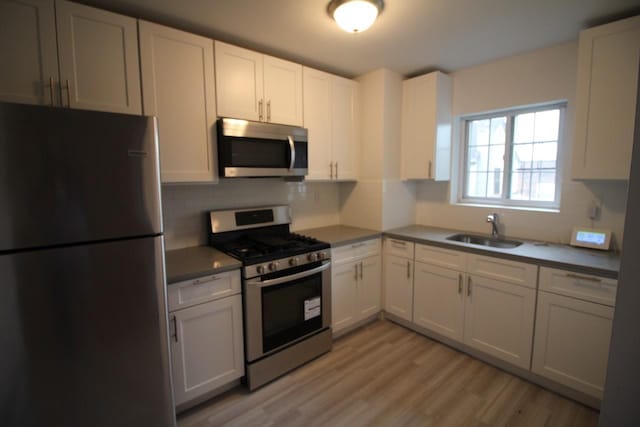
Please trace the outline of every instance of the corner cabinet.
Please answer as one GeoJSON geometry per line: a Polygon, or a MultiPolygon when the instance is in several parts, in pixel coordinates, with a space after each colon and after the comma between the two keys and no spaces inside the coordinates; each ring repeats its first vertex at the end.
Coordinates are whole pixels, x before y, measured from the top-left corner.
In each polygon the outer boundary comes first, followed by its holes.
{"type": "Polygon", "coordinates": [[[429,179],[439,181],[446,181],[450,179],[452,132],[451,110],[452,100],[452,78],[440,72],[433,72],[428,74],[403,81],[402,121],[401,130],[401,175],[403,179],[412,180],[429,179]]]}
{"type": "Polygon", "coordinates": [[[576,122],[572,177],[576,179],[593,180],[627,180],[629,175],[634,132],[638,78],[638,67],[640,56],[640,15],[619,21],[585,30],[580,33],[578,59],[576,105],[576,122]]]}
{"type": "Polygon", "coordinates": [[[356,118],[358,82],[306,67],[303,67],[304,121],[304,126],[309,130],[309,156],[310,160],[307,180],[336,180],[341,181],[357,179],[357,167],[356,162],[359,146],[359,141],[356,118]]]}
{"type": "Polygon", "coordinates": [[[136,22],[133,18],[62,0],[31,0],[19,1],[0,1],[0,50],[5,64],[11,64],[11,67],[4,66],[0,73],[0,100],[4,101],[67,107],[82,109],[133,114],[141,114],[140,72],[138,58],[138,44],[136,22]]]}
{"type": "Polygon", "coordinates": [[[338,247],[332,249],[332,327],[334,335],[346,332],[358,323],[374,316],[381,310],[381,277],[380,238],[338,247]]]}
{"type": "Polygon", "coordinates": [[[302,66],[294,63],[228,44],[215,41],[215,63],[218,116],[299,126],[303,124],[302,66]]]}
{"type": "Polygon", "coordinates": [[[213,41],[203,37],[144,21],[139,21],[140,50],[144,114],[158,116],[158,124],[161,179],[163,183],[198,182],[218,182],[216,134],[216,115],[213,41]]]}
{"type": "Polygon", "coordinates": [[[176,405],[181,405],[210,394],[218,389],[244,376],[244,363],[242,309],[242,299],[240,293],[240,273],[238,270],[168,285],[170,333],[174,391],[176,405]]]}

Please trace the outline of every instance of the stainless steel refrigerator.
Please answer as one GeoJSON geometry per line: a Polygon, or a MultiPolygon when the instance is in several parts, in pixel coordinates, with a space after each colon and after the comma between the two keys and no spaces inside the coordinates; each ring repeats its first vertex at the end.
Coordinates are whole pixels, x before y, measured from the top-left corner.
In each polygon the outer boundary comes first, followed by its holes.
{"type": "Polygon", "coordinates": [[[168,341],[157,140],[155,118],[37,106],[0,103],[0,426],[175,426],[168,341]]]}

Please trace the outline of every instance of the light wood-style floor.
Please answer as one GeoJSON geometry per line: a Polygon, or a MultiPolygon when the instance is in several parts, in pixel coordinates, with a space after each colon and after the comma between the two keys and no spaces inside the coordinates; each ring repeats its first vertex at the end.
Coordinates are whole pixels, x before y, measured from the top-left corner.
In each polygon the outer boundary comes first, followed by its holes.
{"type": "Polygon", "coordinates": [[[502,426],[597,426],[598,412],[504,372],[439,343],[388,321],[380,320],[336,341],[331,352],[252,393],[236,388],[181,415],[178,419],[178,427],[243,426],[502,426]]]}

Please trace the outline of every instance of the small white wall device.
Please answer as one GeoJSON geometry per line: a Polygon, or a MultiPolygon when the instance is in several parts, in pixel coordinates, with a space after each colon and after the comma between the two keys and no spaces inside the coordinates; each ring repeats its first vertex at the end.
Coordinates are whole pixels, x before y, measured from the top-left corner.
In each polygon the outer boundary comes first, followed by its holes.
{"type": "Polygon", "coordinates": [[[583,227],[574,227],[572,235],[571,244],[573,246],[604,250],[609,250],[611,241],[611,230],[599,229],[594,229],[583,227]]]}

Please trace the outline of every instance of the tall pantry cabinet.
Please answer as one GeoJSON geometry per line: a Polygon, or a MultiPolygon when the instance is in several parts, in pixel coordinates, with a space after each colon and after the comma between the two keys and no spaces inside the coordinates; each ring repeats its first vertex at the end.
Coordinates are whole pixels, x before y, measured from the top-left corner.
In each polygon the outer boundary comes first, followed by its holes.
{"type": "Polygon", "coordinates": [[[13,65],[0,67],[0,100],[4,101],[133,114],[141,114],[141,100],[136,19],[125,16],[62,0],[13,0],[0,2],[0,53],[5,64],[13,65]]]}

